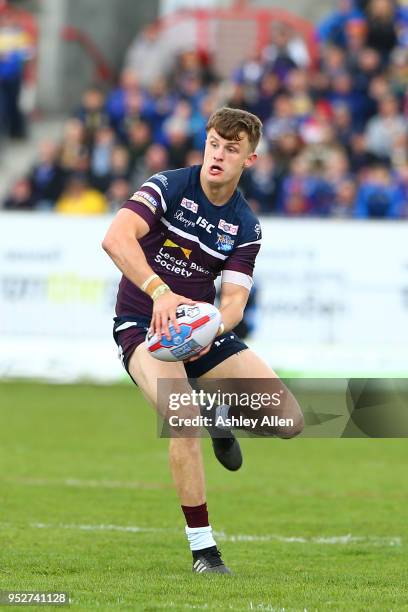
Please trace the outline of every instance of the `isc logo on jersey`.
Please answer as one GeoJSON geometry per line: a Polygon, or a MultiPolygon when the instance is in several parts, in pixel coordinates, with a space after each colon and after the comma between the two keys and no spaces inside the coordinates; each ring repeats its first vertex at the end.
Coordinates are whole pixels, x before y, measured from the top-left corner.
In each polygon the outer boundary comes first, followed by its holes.
{"type": "Polygon", "coordinates": [[[211,233],[215,226],[207,221],[206,219],[200,216],[197,220],[196,223],[196,225],[200,227],[205,229],[208,233],[211,233]]]}
{"type": "Polygon", "coordinates": [[[227,223],[224,219],[220,219],[218,226],[218,228],[227,233],[233,235],[237,235],[239,227],[239,225],[234,225],[227,223]]]}
{"type": "Polygon", "coordinates": [[[182,198],[184,199],[180,202],[180,205],[184,208],[193,212],[193,213],[197,213],[198,211],[198,204],[193,201],[186,198],[182,198]]]}

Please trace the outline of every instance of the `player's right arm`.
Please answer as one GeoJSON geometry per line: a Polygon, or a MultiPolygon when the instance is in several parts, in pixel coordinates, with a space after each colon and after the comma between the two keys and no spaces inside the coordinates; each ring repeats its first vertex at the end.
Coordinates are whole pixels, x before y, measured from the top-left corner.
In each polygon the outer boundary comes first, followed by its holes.
{"type": "Polygon", "coordinates": [[[195,304],[192,300],[174,293],[152,269],[148,263],[139,242],[150,230],[148,223],[138,214],[126,208],[122,208],[117,214],[108,230],[101,246],[111,258],[119,269],[130,281],[148,294],[153,299],[153,310],[151,324],[151,329],[160,335],[164,334],[170,339],[168,324],[170,319],[178,332],[179,328],[176,318],[176,308],[181,304],[195,304]]]}

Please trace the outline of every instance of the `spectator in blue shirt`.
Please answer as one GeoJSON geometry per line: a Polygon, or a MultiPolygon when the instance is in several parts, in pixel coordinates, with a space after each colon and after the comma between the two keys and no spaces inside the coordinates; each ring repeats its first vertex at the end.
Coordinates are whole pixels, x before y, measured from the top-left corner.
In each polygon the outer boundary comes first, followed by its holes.
{"type": "Polygon", "coordinates": [[[378,163],[369,170],[366,177],[360,185],[357,195],[355,214],[355,218],[381,218],[396,219],[401,218],[405,203],[403,191],[394,179],[388,167],[384,164],[378,163]]]}

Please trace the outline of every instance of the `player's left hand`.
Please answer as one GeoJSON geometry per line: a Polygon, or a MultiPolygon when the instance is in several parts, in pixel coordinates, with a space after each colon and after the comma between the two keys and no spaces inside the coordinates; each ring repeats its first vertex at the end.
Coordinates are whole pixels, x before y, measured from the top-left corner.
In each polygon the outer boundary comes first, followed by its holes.
{"type": "Polygon", "coordinates": [[[189,363],[197,360],[208,353],[209,352],[211,348],[213,343],[210,344],[199,352],[198,354],[194,356],[189,359],[185,360],[184,363],[189,363]]]}
{"type": "MultiPolygon", "coordinates": [[[[214,341],[213,341],[206,347],[196,355],[193,357],[184,361],[186,363],[192,362],[197,360],[207,354],[210,350],[214,341]]],[[[217,337],[223,333],[224,333],[225,328],[223,323],[221,323],[221,324],[216,335],[216,337],[217,337]]]]}

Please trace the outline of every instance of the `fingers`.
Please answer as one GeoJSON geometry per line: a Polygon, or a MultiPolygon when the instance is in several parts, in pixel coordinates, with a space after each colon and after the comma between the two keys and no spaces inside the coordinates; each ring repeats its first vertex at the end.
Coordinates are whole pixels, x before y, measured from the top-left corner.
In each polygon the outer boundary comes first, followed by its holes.
{"type": "Polygon", "coordinates": [[[185,360],[185,363],[187,363],[195,361],[199,359],[205,355],[210,351],[212,344],[212,343],[206,347],[196,355],[192,357],[189,359],[185,360]]]}
{"type": "Polygon", "coordinates": [[[178,334],[180,331],[180,327],[177,320],[175,311],[174,311],[170,313],[169,318],[175,329],[178,334]]]}
{"type": "Polygon", "coordinates": [[[161,331],[160,333],[165,335],[168,340],[171,340],[171,335],[169,330],[168,321],[168,313],[167,311],[161,313],[161,331]]]}

